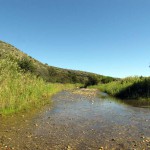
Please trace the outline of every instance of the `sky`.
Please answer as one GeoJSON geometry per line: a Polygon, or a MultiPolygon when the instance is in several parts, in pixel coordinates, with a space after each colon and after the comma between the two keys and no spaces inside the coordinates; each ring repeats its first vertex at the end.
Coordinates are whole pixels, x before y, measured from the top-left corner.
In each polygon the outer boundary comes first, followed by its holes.
{"type": "Polygon", "coordinates": [[[44,63],[54,66],[70,69],[86,71],[114,77],[139,76],[150,76],[150,67],[149,69],[150,61],[150,0],[0,0],[0,40],[7,42],[13,45],[34,58],[44,63]]]}

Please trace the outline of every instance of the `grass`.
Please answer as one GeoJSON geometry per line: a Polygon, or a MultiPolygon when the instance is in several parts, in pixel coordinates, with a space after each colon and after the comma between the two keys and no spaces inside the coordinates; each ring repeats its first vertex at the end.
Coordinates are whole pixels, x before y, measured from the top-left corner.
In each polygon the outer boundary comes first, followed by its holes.
{"type": "Polygon", "coordinates": [[[75,85],[67,84],[51,83],[47,83],[41,78],[39,78],[29,72],[24,73],[19,67],[17,63],[16,62],[9,59],[9,57],[4,57],[6,58],[1,59],[0,64],[0,114],[8,114],[20,111],[20,110],[24,110],[44,105],[50,102],[50,97],[60,91],[66,89],[70,89],[75,87],[75,85]]]}
{"type": "Polygon", "coordinates": [[[124,99],[150,99],[150,77],[127,77],[129,78],[124,78],[124,79],[108,83],[109,84],[100,84],[92,87],[97,88],[102,91],[107,93],[112,96],[118,97],[124,99]]]}
{"type": "MultiPolygon", "coordinates": [[[[47,76],[53,81],[55,82],[53,78],[55,78],[55,75],[49,76],[49,74],[48,70],[49,66],[45,65],[34,59],[25,54],[13,46],[4,42],[0,41],[0,114],[8,114],[18,112],[24,110],[29,110],[32,108],[37,108],[48,103],[50,103],[50,97],[62,90],[75,88],[77,84],[71,84],[67,83],[63,84],[57,83],[51,83],[45,82],[49,80],[46,80],[47,76]]],[[[59,75],[62,76],[61,72],[59,75]]],[[[63,69],[59,69],[62,70],[63,72],[63,69]]]]}

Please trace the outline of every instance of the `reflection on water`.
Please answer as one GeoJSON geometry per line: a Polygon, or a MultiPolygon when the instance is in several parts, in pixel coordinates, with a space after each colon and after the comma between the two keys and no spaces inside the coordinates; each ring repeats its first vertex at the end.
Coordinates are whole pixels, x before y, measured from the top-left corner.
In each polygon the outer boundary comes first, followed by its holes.
{"type": "Polygon", "coordinates": [[[114,97],[109,96],[107,93],[101,92],[100,92],[99,96],[100,98],[105,100],[108,99],[115,102],[119,104],[128,105],[130,105],[136,107],[146,108],[150,108],[150,100],[145,100],[143,99],[139,100],[133,99],[135,100],[127,99],[125,100],[116,98],[114,97]]]}

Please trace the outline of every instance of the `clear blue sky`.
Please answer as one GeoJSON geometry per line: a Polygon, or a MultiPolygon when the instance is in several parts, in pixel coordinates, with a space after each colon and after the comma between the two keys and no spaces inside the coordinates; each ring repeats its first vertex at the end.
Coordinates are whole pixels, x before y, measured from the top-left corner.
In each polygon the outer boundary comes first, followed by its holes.
{"type": "Polygon", "coordinates": [[[0,40],[10,43],[29,55],[39,60],[44,63],[48,63],[50,65],[60,67],[86,71],[117,77],[122,77],[138,75],[149,76],[150,74],[150,68],[148,67],[150,63],[150,0],[0,0],[0,40]]]}

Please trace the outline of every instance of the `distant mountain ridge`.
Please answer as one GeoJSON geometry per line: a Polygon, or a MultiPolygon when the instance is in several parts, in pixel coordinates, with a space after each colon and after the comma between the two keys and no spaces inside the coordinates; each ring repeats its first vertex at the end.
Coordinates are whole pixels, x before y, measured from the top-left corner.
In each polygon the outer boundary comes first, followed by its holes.
{"type": "Polygon", "coordinates": [[[10,44],[6,43],[7,42],[0,41],[0,58],[4,58],[6,57],[13,61],[15,61],[18,65],[22,71],[27,72],[29,71],[30,72],[38,77],[40,77],[44,79],[44,80],[48,82],[59,83],[80,83],[84,84],[88,82],[89,80],[93,79],[100,83],[107,83],[117,79],[116,78],[100,75],[88,72],[74,70],[58,68],[58,67],[49,66],[46,64],[44,64],[28,55],[24,53],[15,47],[10,44]]]}

